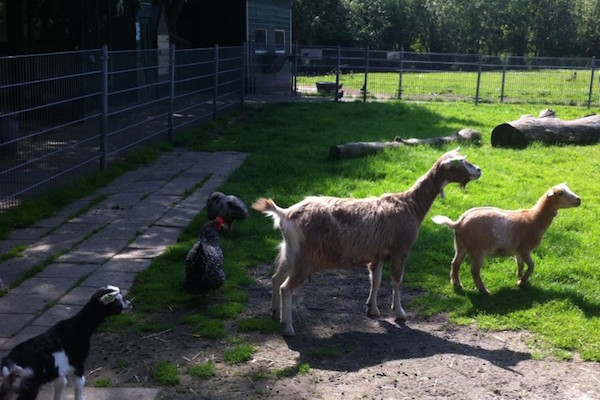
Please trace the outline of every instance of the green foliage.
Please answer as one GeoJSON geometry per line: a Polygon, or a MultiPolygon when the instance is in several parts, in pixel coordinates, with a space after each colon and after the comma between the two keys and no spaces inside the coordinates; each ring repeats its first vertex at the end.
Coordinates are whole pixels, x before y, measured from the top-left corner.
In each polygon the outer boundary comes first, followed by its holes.
{"type": "Polygon", "coordinates": [[[596,51],[599,35],[596,23],[600,17],[600,8],[594,0],[550,0],[544,1],[512,0],[470,1],[436,0],[403,1],[389,0],[292,0],[292,9],[294,40],[302,45],[338,45],[364,48],[368,46],[379,49],[403,49],[409,51],[426,51],[452,53],[536,55],[545,56],[575,56],[590,57],[596,51]]]}
{"type": "Polygon", "coordinates": [[[228,349],[223,352],[223,360],[228,364],[238,364],[243,363],[252,359],[252,357],[256,350],[252,344],[246,343],[236,343],[232,348],[228,349]]]}
{"type": "Polygon", "coordinates": [[[152,372],[153,379],[159,384],[166,386],[174,386],[179,384],[180,380],[177,367],[169,361],[160,361],[155,367],[152,372]]]}
{"type": "Polygon", "coordinates": [[[227,334],[223,320],[213,319],[209,318],[203,315],[197,314],[193,315],[189,315],[183,318],[182,321],[184,324],[191,325],[194,329],[195,334],[201,337],[208,338],[218,338],[225,337],[227,334]]]}
{"type": "Polygon", "coordinates": [[[214,362],[212,361],[205,362],[207,363],[198,364],[188,368],[186,371],[188,374],[198,378],[204,379],[208,379],[212,378],[215,374],[214,369],[214,362]]]}
{"type": "Polygon", "coordinates": [[[306,363],[303,363],[292,367],[288,367],[281,369],[275,370],[275,376],[279,378],[283,378],[290,377],[300,374],[308,374],[311,370],[310,365],[306,363]]]}
{"type": "Polygon", "coordinates": [[[94,387],[99,388],[106,388],[111,386],[111,382],[110,379],[106,378],[102,378],[104,379],[99,379],[94,382],[94,387]]]}

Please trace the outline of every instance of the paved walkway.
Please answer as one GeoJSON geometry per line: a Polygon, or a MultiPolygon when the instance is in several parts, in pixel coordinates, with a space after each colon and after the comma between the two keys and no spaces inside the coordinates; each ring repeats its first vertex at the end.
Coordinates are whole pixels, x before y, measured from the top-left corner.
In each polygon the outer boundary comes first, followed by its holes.
{"type": "MultiPolygon", "coordinates": [[[[174,243],[184,227],[204,208],[207,197],[225,181],[230,173],[242,164],[246,155],[232,152],[203,153],[178,149],[161,155],[154,163],[127,173],[93,195],[68,206],[55,217],[41,221],[29,228],[13,232],[8,240],[0,240],[0,255],[21,244],[27,247],[22,256],[0,263],[0,279],[7,285],[23,276],[26,271],[50,262],[41,272],[23,282],[0,299],[0,358],[5,356],[15,345],[28,338],[43,332],[59,320],[72,316],[87,302],[95,289],[108,284],[119,286],[125,293],[131,286],[137,273],[148,267],[152,259],[165,251],[166,247],[174,243]],[[90,202],[102,195],[104,200],[90,208],[90,202]]],[[[103,389],[85,388],[86,399],[93,400],[124,399],[154,399],[159,390],[151,389],[103,389]]],[[[73,397],[69,389],[67,400],[73,397]]]]}

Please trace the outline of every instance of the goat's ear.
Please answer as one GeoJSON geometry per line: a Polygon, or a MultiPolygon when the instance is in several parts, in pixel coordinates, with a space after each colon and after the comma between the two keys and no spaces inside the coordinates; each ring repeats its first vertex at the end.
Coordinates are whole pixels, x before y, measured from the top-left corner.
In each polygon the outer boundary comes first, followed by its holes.
{"type": "Polygon", "coordinates": [[[448,168],[453,166],[457,167],[461,161],[462,161],[467,158],[465,157],[467,156],[460,155],[456,155],[447,158],[441,162],[441,166],[445,168],[448,168]]]}

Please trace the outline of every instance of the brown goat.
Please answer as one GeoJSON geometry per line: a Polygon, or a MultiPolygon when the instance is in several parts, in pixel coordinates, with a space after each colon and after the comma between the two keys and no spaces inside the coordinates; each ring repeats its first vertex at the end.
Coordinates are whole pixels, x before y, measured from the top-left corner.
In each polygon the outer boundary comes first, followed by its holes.
{"type": "Polygon", "coordinates": [[[451,182],[459,182],[463,188],[470,181],[481,177],[481,169],[468,162],[456,149],[441,156],[427,173],[423,176],[406,192],[361,199],[326,197],[307,197],[302,201],[285,209],[278,207],[272,199],[260,198],[251,207],[273,217],[275,229],[281,229],[283,238],[276,262],[276,272],[273,277],[272,308],[273,318],[282,321],[285,335],[294,335],[291,310],[293,293],[305,280],[318,271],[352,267],[368,264],[371,284],[368,301],[368,315],[373,316],[381,315],[377,306],[377,294],[380,284],[383,261],[391,261],[394,285],[392,308],[397,319],[406,320],[406,315],[401,305],[400,290],[406,258],[417,237],[420,225],[438,194],[443,194],[444,187],[451,182]]]}
{"type": "Polygon", "coordinates": [[[481,207],[469,209],[455,222],[444,216],[436,216],[431,219],[436,223],[446,225],[454,231],[455,255],[451,263],[450,281],[455,287],[463,289],[459,277],[459,268],[468,253],[471,258],[471,272],[476,286],[480,292],[486,295],[490,293],[483,283],[480,273],[484,258],[488,256],[508,256],[515,255],[517,264],[518,285],[523,286],[528,280],[534,270],[534,263],[531,257],[531,251],[539,246],[545,232],[551,224],[559,209],[564,208],[578,207],[581,203],[581,199],[575,194],[564,183],[550,188],[538,201],[533,208],[513,211],[508,211],[492,207],[481,207]],[[523,275],[524,261],[528,267],[523,275]]]}

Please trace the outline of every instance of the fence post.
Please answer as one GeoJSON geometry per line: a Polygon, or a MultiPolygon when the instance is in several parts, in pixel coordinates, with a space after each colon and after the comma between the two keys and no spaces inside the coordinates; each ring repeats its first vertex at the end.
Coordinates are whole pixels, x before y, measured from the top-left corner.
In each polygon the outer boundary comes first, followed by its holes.
{"type": "Polygon", "coordinates": [[[595,64],[595,56],[593,56],[591,62],[591,74],[589,91],[588,102],[588,108],[592,107],[591,106],[592,97],[593,87],[594,76],[595,64]]]}
{"type": "Polygon", "coordinates": [[[109,67],[108,48],[105,44],[102,48],[102,84],[101,107],[101,125],[100,162],[100,166],[103,171],[107,171],[108,143],[108,77],[109,67]]]}
{"type": "Polygon", "coordinates": [[[175,90],[175,46],[176,45],[172,44],[169,49],[169,70],[170,74],[169,83],[169,102],[168,135],[168,139],[171,140],[173,136],[174,128],[174,112],[175,90]]]}
{"type": "Polygon", "coordinates": [[[397,99],[402,99],[402,89],[403,69],[404,55],[404,51],[402,47],[400,52],[399,69],[399,77],[397,95],[397,99]]]}
{"type": "Polygon", "coordinates": [[[504,60],[503,65],[502,76],[501,91],[500,102],[503,103],[504,97],[505,84],[505,80],[507,65],[507,56],[508,55],[504,54],[504,60]]]}
{"type": "Polygon", "coordinates": [[[365,71],[364,78],[364,82],[362,90],[363,94],[363,102],[366,102],[367,93],[367,89],[369,65],[369,46],[367,46],[366,50],[365,71]]]}
{"type": "Polygon", "coordinates": [[[336,71],[336,75],[335,96],[336,103],[339,99],[339,91],[340,71],[341,52],[341,48],[339,45],[337,48],[337,60],[336,64],[337,64],[336,71]]]}
{"type": "Polygon", "coordinates": [[[298,48],[298,44],[296,40],[296,43],[293,48],[293,65],[292,69],[293,79],[293,88],[292,86],[293,95],[297,95],[298,93],[297,89],[298,67],[298,61],[299,63],[298,56],[299,53],[298,48]]]}
{"type": "Polygon", "coordinates": [[[247,44],[248,43],[244,42],[241,49],[242,55],[241,76],[241,102],[240,106],[243,107],[244,103],[245,87],[245,83],[246,75],[245,77],[246,60],[247,44]]]}
{"type": "Polygon", "coordinates": [[[218,81],[219,69],[219,51],[218,44],[215,44],[214,49],[214,62],[215,66],[214,77],[214,88],[213,111],[213,119],[214,121],[217,117],[217,107],[218,91],[219,79],[218,81]]]}
{"type": "Polygon", "coordinates": [[[478,69],[477,82],[476,89],[475,104],[478,105],[479,99],[480,85],[482,66],[482,54],[478,54],[478,69]]]}

